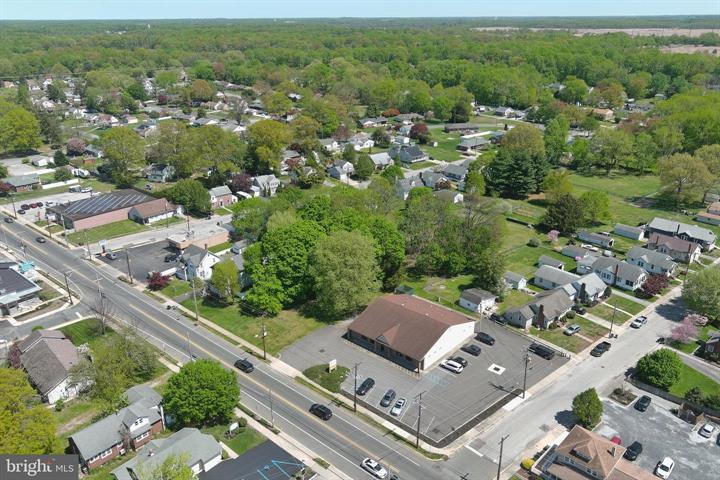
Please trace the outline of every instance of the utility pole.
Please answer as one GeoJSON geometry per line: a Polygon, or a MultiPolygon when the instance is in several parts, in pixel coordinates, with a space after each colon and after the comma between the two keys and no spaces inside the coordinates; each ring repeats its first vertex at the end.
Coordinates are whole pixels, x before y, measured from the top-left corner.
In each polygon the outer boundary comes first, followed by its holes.
{"type": "Polygon", "coordinates": [[[271,424],[272,428],[274,428],[274,415],[273,402],[272,389],[269,389],[269,404],[270,408],[271,424]]]}
{"type": "Polygon", "coordinates": [[[265,360],[267,359],[266,348],[266,341],[267,331],[265,323],[263,318],[261,325],[261,332],[263,351],[263,359],[265,360]]]}
{"type": "Polygon", "coordinates": [[[131,286],[134,283],[132,274],[131,269],[129,253],[126,247],[125,251],[127,267],[128,274],[131,286]]]}
{"type": "Polygon", "coordinates": [[[524,400],[526,393],[526,386],[528,367],[531,361],[530,354],[529,356],[529,351],[525,351],[524,364],[524,369],[523,388],[522,397],[524,400]]]}
{"type": "Polygon", "coordinates": [[[416,448],[419,448],[420,434],[421,415],[422,411],[422,396],[424,392],[422,392],[417,395],[418,407],[417,423],[416,432],[416,445],[415,443],[416,448]]]}
{"type": "Polygon", "coordinates": [[[18,218],[16,208],[14,197],[15,196],[11,193],[10,192],[10,196],[12,203],[13,211],[13,215],[16,220],[18,218]]]}
{"type": "Polygon", "coordinates": [[[190,217],[186,210],[185,209],[185,214],[187,222],[187,235],[189,238],[190,234],[190,217]]]}
{"type": "Polygon", "coordinates": [[[89,243],[88,240],[87,230],[83,230],[84,234],[85,243],[87,251],[88,256],[88,260],[91,260],[92,256],[89,243]]]}
{"type": "Polygon", "coordinates": [[[50,238],[52,239],[52,234],[51,223],[50,221],[46,210],[45,214],[45,218],[47,226],[48,233],[50,238]]]}
{"type": "Polygon", "coordinates": [[[66,290],[67,288],[68,297],[70,304],[73,305],[74,303],[72,297],[71,291],[69,287],[68,276],[69,275],[65,272],[63,272],[65,282],[66,290]]]}
{"type": "Polygon", "coordinates": [[[613,314],[611,320],[611,326],[609,332],[609,338],[612,338],[613,333],[612,333],[614,325],[615,315],[616,317],[617,306],[617,302],[615,302],[615,303],[613,306],[613,314]]]}
{"type": "Polygon", "coordinates": [[[358,377],[358,369],[359,363],[355,363],[354,366],[354,382],[353,403],[353,411],[357,413],[357,391],[358,387],[357,383],[358,377]]]}
{"type": "Polygon", "coordinates": [[[190,338],[189,333],[189,329],[186,328],[186,335],[188,351],[188,353],[191,363],[193,360],[190,338]]]}
{"type": "MultiPolygon", "coordinates": [[[[199,323],[198,307],[197,302],[195,283],[195,276],[194,276],[190,279],[192,287],[194,304],[195,316],[195,323],[199,323]]],[[[187,265],[185,268],[186,274],[187,276],[187,265]]]]}
{"type": "Polygon", "coordinates": [[[500,451],[498,463],[497,478],[496,480],[500,480],[501,471],[502,467],[502,462],[503,450],[504,442],[509,436],[509,434],[501,438],[501,441],[499,442],[500,446],[500,451]]]}

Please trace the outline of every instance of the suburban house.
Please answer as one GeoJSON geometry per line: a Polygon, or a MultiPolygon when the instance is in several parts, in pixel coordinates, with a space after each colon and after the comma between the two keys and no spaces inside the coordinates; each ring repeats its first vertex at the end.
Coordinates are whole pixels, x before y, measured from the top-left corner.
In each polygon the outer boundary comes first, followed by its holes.
{"type": "Polygon", "coordinates": [[[452,164],[448,164],[445,166],[438,170],[452,180],[456,181],[460,181],[464,180],[468,172],[468,168],[464,165],[452,164]]]}
{"type": "Polygon", "coordinates": [[[408,145],[411,143],[411,139],[407,136],[403,135],[397,135],[392,138],[392,142],[393,144],[402,145],[408,145]]]}
{"type": "Polygon", "coordinates": [[[711,358],[720,358],[720,332],[716,332],[710,334],[705,342],[704,347],[704,353],[711,358]]]}
{"type": "Polygon", "coordinates": [[[222,185],[210,189],[208,192],[210,197],[211,207],[215,209],[222,207],[231,205],[237,201],[237,199],[232,193],[230,189],[227,185],[222,185]]]}
{"type": "Polygon", "coordinates": [[[78,231],[128,219],[130,210],[134,207],[157,201],[157,199],[138,191],[131,189],[121,189],[113,192],[97,195],[84,199],[48,208],[47,213],[55,215],[56,222],[64,224],[65,228],[78,231]]]}
{"type": "Polygon", "coordinates": [[[464,195],[457,191],[446,189],[441,189],[433,192],[433,194],[436,198],[455,204],[460,204],[464,202],[464,195]]]}
{"type": "Polygon", "coordinates": [[[614,117],[614,113],[613,110],[604,108],[593,108],[590,113],[596,118],[603,121],[612,121],[614,117]]]}
{"type": "Polygon", "coordinates": [[[583,303],[594,303],[604,297],[607,286],[601,278],[596,273],[589,273],[576,280],[570,285],[574,288],[574,293],[570,295],[572,299],[583,303]]]}
{"type": "Polygon", "coordinates": [[[609,257],[599,257],[593,264],[593,271],[600,276],[605,283],[611,285],[615,285],[623,289],[633,291],[639,289],[646,280],[648,275],[644,269],[626,262],[609,257]]]}
{"type": "Polygon", "coordinates": [[[19,364],[27,374],[31,383],[39,392],[44,402],[53,404],[61,399],[66,400],[74,398],[86,386],[73,383],[70,378],[70,371],[81,359],[76,348],[68,338],[59,330],[36,330],[17,344],[19,352],[19,364]]]}
{"type": "Polygon", "coordinates": [[[494,115],[504,117],[506,118],[511,116],[514,112],[512,108],[508,107],[500,106],[501,107],[497,107],[494,111],[494,115]]]}
{"type": "Polygon", "coordinates": [[[42,288],[19,272],[18,264],[14,262],[0,262],[0,310],[3,315],[13,315],[23,310],[31,308],[34,304],[39,303],[38,295],[42,288]]]}
{"type": "Polygon", "coordinates": [[[201,433],[197,428],[184,428],[167,438],[155,439],[149,442],[136,456],[112,471],[112,475],[118,480],[135,480],[139,479],[138,472],[146,471],[162,464],[165,459],[172,455],[187,455],[187,465],[191,468],[194,475],[211,470],[222,461],[222,450],[219,444],[212,435],[201,433]]]}
{"type": "Polygon", "coordinates": [[[656,250],[650,250],[642,247],[636,246],[629,251],[626,256],[627,262],[642,268],[652,274],[659,274],[667,276],[674,276],[677,266],[670,255],[661,253],[656,250]]]}
{"type": "Polygon", "coordinates": [[[640,227],[634,227],[619,223],[617,223],[614,228],[613,232],[617,235],[634,240],[641,240],[644,238],[645,230],[640,227]]]}
{"type": "Polygon", "coordinates": [[[146,179],[149,181],[159,183],[165,183],[173,178],[175,174],[175,169],[172,165],[162,164],[154,164],[149,166],[146,172],[146,179]]]}
{"type": "Polygon", "coordinates": [[[473,137],[462,138],[460,142],[456,148],[462,152],[471,153],[479,151],[487,148],[490,144],[489,140],[481,136],[475,136],[473,137]]]}
{"type": "Polygon", "coordinates": [[[588,249],[581,247],[573,245],[567,245],[562,249],[561,253],[562,255],[573,259],[577,261],[577,260],[584,259],[592,253],[588,249]]]}
{"type": "Polygon", "coordinates": [[[459,301],[460,306],[468,310],[479,313],[492,309],[496,304],[497,296],[485,290],[477,288],[471,288],[462,291],[459,301]]]}
{"type": "Polygon", "coordinates": [[[539,267],[534,276],[533,283],[537,286],[547,290],[554,289],[564,285],[570,284],[580,278],[578,275],[547,265],[544,265],[539,267]]]}
{"type": "Polygon", "coordinates": [[[359,126],[363,128],[373,128],[378,126],[387,125],[387,118],[382,116],[377,117],[371,117],[360,119],[358,122],[359,126]]]}
{"type": "Polygon", "coordinates": [[[140,385],[129,388],[125,393],[129,405],[94,423],[88,427],[75,433],[68,438],[70,450],[79,455],[80,464],[86,471],[106,463],[118,456],[124,454],[130,449],[135,450],[150,441],[154,435],[164,429],[163,410],[161,404],[162,398],[157,392],[147,385],[140,385]]]}
{"type": "Polygon", "coordinates": [[[373,147],[375,142],[371,138],[367,133],[359,132],[350,137],[348,143],[352,145],[356,151],[360,151],[363,149],[368,149],[373,147]]]}
{"type": "Polygon", "coordinates": [[[542,328],[547,328],[553,323],[564,317],[571,309],[574,303],[563,289],[554,289],[539,293],[527,304],[521,307],[507,310],[504,315],[510,324],[527,330],[532,325],[542,328]]]}
{"type": "Polygon", "coordinates": [[[390,155],[386,152],[380,152],[382,153],[371,154],[370,158],[375,166],[375,170],[382,170],[388,166],[392,165],[394,163],[390,155]]]}
{"type": "Polygon", "coordinates": [[[30,191],[36,186],[40,186],[40,179],[38,174],[30,174],[26,175],[23,175],[8,177],[4,179],[4,183],[8,185],[11,191],[16,192],[25,192],[30,191]]]}
{"type": "Polygon", "coordinates": [[[198,480],[279,480],[304,479],[309,477],[305,473],[307,468],[303,461],[292,455],[270,440],[266,441],[235,458],[225,460],[210,471],[203,472],[198,475],[198,480]]]}
{"type": "Polygon", "coordinates": [[[507,271],[503,274],[503,279],[508,289],[520,290],[525,289],[527,285],[527,280],[522,276],[513,272],[507,271]]]}
{"type": "Polygon", "coordinates": [[[481,125],[470,123],[448,123],[444,125],[444,131],[447,133],[452,133],[456,132],[465,133],[474,133],[479,131],[481,125]]]}
{"type": "Polygon", "coordinates": [[[196,277],[206,281],[210,279],[212,275],[212,267],[221,260],[215,254],[195,245],[191,245],[182,252],[180,261],[184,266],[177,269],[177,276],[183,280],[189,280],[196,277]]]}
{"type": "Polygon", "coordinates": [[[396,145],[398,144],[392,146],[388,152],[391,158],[398,159],[403,163],[415,163],[427,160],[429,158],[427,154],[422,151],[417,145],[396,145]]]}
{"type": "Polygon", "coordinates": [[[710,230],[695,225],[691,225],[656,217],[648,224],[647,230],[652,233],[659,233],[665,235],[673,236],[699,244],[704,251],[710,251],[714,249],[717,240],[715,233],[710,230]]]}
{"type": "Polygon", "coordinates": [[[404,200],[408,198],[410,190],[414,189],[412,188],[422,187],[423,185],[422,181],[419,176],[418,176],[395,180],[396,182],[395,186],[397,195],[404,200]]]}
{"type": "Polygon", "coordinates": [[[267,175],[260,175],[252,178],[252,184],[251,188],[255,194],[254,196],[270,197],[275,196],[276,193],[281,184],[274,174],[267,175]]]}
{"type": "Polygon", "coordinates": [[[414,122],[419,121],[424,119],[424,116],[420,114],[411,112],[411,113],[400,114],[392,118],[396,123],[400,123],[404,125],[412,125],[414,122]]]}
{"type": "Polygon", "coordinates": [[[158,127],[156,124],[148,123],[142,123],[134,129],[137,134],[143,138],[147,138],[157,133],[158,133],[158,127]]]}
{"type": "Polygon", "coordinates": [[[441,188],[445,186],[449,186],[449,179],[441,173],[434,172],[430,170],[426,170],[419,173],[424,186],[434,189],[441,188]]]}
{"type": "Polygon", "coordinates": [[[428,369],[453,351],[474,334],[475,321],[453,311],[414,296],[392,294],[377,298],[348,326],[347,339],[385,358],[413,371],[422,371],[428,369]]]}
{"type": "Polygon", "coordinates": [[[709,205],[706,212],[699,212],[696,217],[696,220],[700,222],[718,226],[720,226],[720,202],[716,201],[709,205]]]}
{"type": "Polygon", "coordinates": [[[539,460],[536,466],[545,480],[647,480],[658,479],[654,475],[622,457],[627,449],[576,424],[557,447],[548,449],[547,454],[539,460]]]}
{"type": "Polygon", "coordinates": [[[296,166],[304,162],[303,156],[299,152],[289,149],[285,149],[282,154],[282,159],[280,164],[280,168],[281,172],[287,172],[292,169],[296,166]]]}
{"type": "Polygon", "coordinates": [[[611,236],[604,234],[583,230],[578,233],[578,239],[585,242],[605,248],[610,248],[614,246],[614,240],[611,236]]]}
{"type": "Polygon", "coordinates": [[[652,233],[649,238],[647,248],[652,250],[656,250],[661,253],[669,255],[673,260],[685,263],[691,263],[697,261],[701,253],[701,246],[696,243],[676,237],[656,233],[652,233]]]}
{"type": "Polygon", "coordinates": [[[545,255],[541,255],[538,260],[537,265],[540,267],[547,265],[555,268],[561,270],[565,270],[565,263],[552,257],[545,255]]]}
{"type": "Polygon", "coordinates": [[[332,153],[340,151],[340,145],[335,139],[331,138],[326,138],[328,139],[320,139],[319,142],[328,153],[332,153]]]}
{"type": "Polygon", "coordinates": [[[142,224],[152,224],[160,221],[167,220],[175,216],[175,214],[182,214],[183,210],[181,206],[177,206],[169,202],[164,198],[158,198],[158,199],[132,207],[128,213],[130,219],[142,224]]]}
{"type": "Polygon", "coordinates": [[[47,167],[49,163],[53,163],[52,158],[39,155],[34,155],[30,157],[31,159],[31,163],[33,166],[40,167],[47,167]]]}
{"type": "Polygon", "coordinates": [[[347,181],[350,176],[354,174],[354,168],[353,164],[345,160],[339,159],[334,162],[328,169],[328,174],[333,178],[343,181],[347,181]]]}

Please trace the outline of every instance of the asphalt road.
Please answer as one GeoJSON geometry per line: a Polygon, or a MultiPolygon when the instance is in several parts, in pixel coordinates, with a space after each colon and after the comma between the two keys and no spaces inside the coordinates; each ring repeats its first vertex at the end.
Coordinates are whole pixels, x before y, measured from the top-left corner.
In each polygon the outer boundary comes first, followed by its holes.
{"type": "MultiPolygon", "coordinates": [[[[255,361],[256,369],[251,375],[239,374],[242,402],[260,415],[269,419],[271,404],[275,425],[288,435],[336,467],[352,479],[370,478],[358,466],[364,457],[369,456],[389,466],[404,479],[445,479],[460,478],[468,471],[455,471],[452,462],[432,462],[389,436],[385,437],[378,431],[350,413],[334,408],[335,416],[328,422],[323,422],[307,411],[312,403],[327,403],[326,399],[259,361],[255,361]]],[[[69,273],[72,288],[76,289],[89,305],[93,303],[100,289],[115,306],[119,317],[173,358],[185,362],[192,356],[216,358],[231,369],[235,359],[248,355],[237,347],[181,316],[175,311],[169,311],[148,297],[115,278],[116,272],[105,265],[98,266],[82,258],[83,253],[79,250],[70,251],[52,241],[41,245],[34,242],[35,232],[17,222],[3,225],[11,248],[18,249],[25,243],[28,257],[44,270],[62,279],[62,272],[69,273]]],[[[45,327],[62,323],[68,316],[67,309],[57,317],[47,317],[40,322],[45,327]]],[[[77,306],[76,311],[87,310],[86,306],[77,306]]]]}

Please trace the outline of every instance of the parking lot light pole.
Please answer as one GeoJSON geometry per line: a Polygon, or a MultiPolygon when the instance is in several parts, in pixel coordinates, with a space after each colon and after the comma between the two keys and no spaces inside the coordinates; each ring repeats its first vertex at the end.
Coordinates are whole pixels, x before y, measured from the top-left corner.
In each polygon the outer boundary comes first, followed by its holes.
{"type": "Polygon", "coordinates": [[[496,480],[500,480],[500,478],[502,467],[502,462],[503,450],[504,442],[509,436],[509,434],[501,438],[500,443],[499,441],[500,446],[500,450],[498,463],[497,478],[496,480]]]}
{"type": "Polygon", "coordinates": [[[358,387],[357,383],[358,377],[358,369],[359,363],[355,363],[354,366],[354,381],[353,402],[353,411],[357,413],[357,391],[358,387]]]}

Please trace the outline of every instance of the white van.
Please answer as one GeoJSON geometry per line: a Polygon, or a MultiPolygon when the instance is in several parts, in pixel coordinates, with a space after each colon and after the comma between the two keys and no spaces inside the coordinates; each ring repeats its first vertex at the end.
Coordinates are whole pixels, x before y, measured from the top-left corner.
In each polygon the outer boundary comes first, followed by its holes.
{"type": "Polygon", "coordinates": [[[460,374],[463,370],[463,366],[460,364],[451,359],[447,359],[441,363],[441,367],[442,367],[456,374],[460,374]]]}

